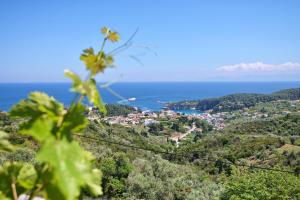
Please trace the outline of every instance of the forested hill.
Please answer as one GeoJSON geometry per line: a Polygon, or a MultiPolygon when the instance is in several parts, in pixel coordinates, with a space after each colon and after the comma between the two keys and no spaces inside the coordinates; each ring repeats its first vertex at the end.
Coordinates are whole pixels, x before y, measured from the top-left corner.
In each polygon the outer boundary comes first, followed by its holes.
{"type": "Polygon", "coordinates": [[[166,104],[168,108],[174,110],[191,109],[195,109],[200,111],[213,110],[213,112],[219,112],[236,110],[253,106],[257,103],[274,101],[277,100],[296,100],[300,99],[300,88],[294,88],[292,89],[288,89],[282,90],[269,94],[242,93],[228,95],[217,98],[210,98],[201,100],[189,101],[185,101],[170,103],[166,104]]]}

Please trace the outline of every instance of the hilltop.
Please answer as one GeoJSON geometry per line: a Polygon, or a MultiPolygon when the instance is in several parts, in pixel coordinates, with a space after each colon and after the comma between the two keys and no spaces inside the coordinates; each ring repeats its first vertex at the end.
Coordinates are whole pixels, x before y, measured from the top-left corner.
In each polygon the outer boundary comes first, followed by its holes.
{"type": "Polygon", "coordinates": [[[294,88],[292,89],[288,89],[282,90],[269,94],[244,93],[240,93],[228,95],[216,98],[209,98],[200,100],[186,101],[175,102],[166,104],[167,108],[174,110],[178,110],[195,109],[201,111],[205,111],[212,110],[212,112],[223,112],[237,110],[250,107],[256,105],[257,103],[261,103],[274,101],[281,100],[300,100],[300,88],[294,88]]]}

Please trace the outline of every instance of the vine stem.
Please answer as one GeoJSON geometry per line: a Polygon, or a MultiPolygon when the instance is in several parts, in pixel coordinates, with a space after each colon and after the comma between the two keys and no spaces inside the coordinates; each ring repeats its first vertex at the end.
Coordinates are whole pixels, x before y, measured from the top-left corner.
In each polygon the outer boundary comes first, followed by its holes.
{"type": "Polygon", "coordinates": [[[13,198],[14,200],[18,200],[18,195],[17,194],[15,182],[14,181],[11,185],[12,190],[13,194],[13,198]]]}
{"type": "Polygon", "coordinates": [[[103,40],[100,51],[101,53],[103,51],[105,44],[107,40],[107,38],[106,36],[103,40]]]}

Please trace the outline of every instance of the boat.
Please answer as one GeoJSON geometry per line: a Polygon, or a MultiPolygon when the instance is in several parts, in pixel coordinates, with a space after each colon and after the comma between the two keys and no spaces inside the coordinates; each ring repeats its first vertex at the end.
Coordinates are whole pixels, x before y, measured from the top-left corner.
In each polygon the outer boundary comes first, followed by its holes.
{"type": "Polygon", "coordinates": [[[136,100],[136,98],[134,97],[130,98],[127,98],[129,99],[127,100],[131,102],[136,100]]]}

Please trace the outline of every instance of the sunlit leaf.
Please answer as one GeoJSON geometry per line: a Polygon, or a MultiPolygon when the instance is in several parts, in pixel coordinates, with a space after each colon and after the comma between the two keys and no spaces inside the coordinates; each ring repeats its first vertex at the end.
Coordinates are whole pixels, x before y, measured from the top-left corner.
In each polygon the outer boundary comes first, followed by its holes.
{"type": "Polygon", "coordinates": [[[101,183],[102,175],[101,171],[97,169],[93,169],[92,171],[93,177],[92,175],[92,180],[87,184],[86,188],[89,192],[90,193],[95,196],[101,195],[102,194],[102,190],[101,183]]]}
{"type": "Polygon", "coordinates": [[[99,111],[105,114],[106,114],[106,109],[104,104],[102,100],[98,90],[97,88],[96,81],[94,79],[90,79],[89,84],[89,90],[87,94],[88,97],[90,101],[91,102],[96,106],[98,107],[99,111]]]}
{"type": "Polygon", "coordinates": [[[35,184],[37,177],[37,173],[33,165],[29,164],[24,164],[19,172],[17,179],[18,184],[24,188],[28,189],[32,189],[35,185],[35,184]]]}
{"type": "Polygon", "coordinates": [[[96,81],[93,79],[92,78],[85,82],[82,81],[79,77],[79,76],[72,72],[68,70],[65,70],[65,75],[73,80],[73,85],[71,90],[74,92],[80,93],[81,95],[86,96],[88,97],[89,101],[99,108],[99,109],[102,113],[106,114],[106,110],[100,95],[96,84],[96,81]]]}
{"type": "Polygon", "coordinates": [[[106,27],[102,27],[104,28],[101,28],[101,33],[106,37],[108,34],[110,30],[106,27]]]}
{"type": "Polygon", "coordinates": [[[46,93],[34,92],[29,95],[28,99],[22,101],[14,106],[11,110],[9,114],[15,117],[22,117],[28,120],[20,125],[20,133],[30,135],[34,137],[37,140],[42,142],[46,140],[51,136],[58,137],[54,131],[56,127],[62,120],[66,112],[62,104],[56,101],[53,97],[49,97],[46,93]]]}
{"type": "MultiPolygon", "coordinates": [[[[108,67],[107,58],[103,51],[99,52],[98,54],[94,54],[94,50],[90,48],[91,49],[85,49],[83,54],[81,54],[80,58],[84,63],[86,67],[86,69],[91,71],[92,75],[96,75],[98,73],[102,72],[108,67]]],[[[109,60],[112,62],[112,59],[109,60]]]]}
{"type": "Polygon", "coordinates": [[[86,96],[86,92],[84,84],[81,79],[78,75],[69,70],[64,70],[64,75],[69,78],[72,79],[72,86],[71,91],[79,93],[83,95],[84,96],[86,96]]]}
{"type": "Polygon", "coordinates": [[[80,57],[80,60],[82,60],[86,66],[87,69],[93,71],[93,73],[96,73],[97,72],[97,68],[99,68],[99,66],[101,63],[99,62],[99,58],[98,56],[94,54],[94,50],[91,48],[83,50],[83,52],[80,57]]]}
{"type": "Polygon", "coordinates": [[[118,33],[109,29],[110,28],[104,27],[101,29],[101,32],[105,37],[106,38],[112,42],[118,42],[120,39],[120,37],[118,33]]]}
{"type": "Polygon", "coordinates": [[[65,115],[64,122],[62,126],[59,130],[62,136],[63,137],[61,138],[66,137],[69,139],[70,135],[71,137],[70,133],[76,133],[82,130],[86,127],[87,123],[87,120],[84,114],[85,108],[82,104],[73,104],[69,109],[68,113],[65,115]]]}
{"type": "MultiPolygon", "coordinates": [[[[37,160],[41,162],[45,162],[49,163],[51,168],[53,172],[53,176],[51,179],[52,185],[50,191],[54,193],[57,188],[57,192],[63,195],[64,199],[68,200],[72,200],[79,196],[80,192],[80,188],[86,187],[86,186],[94,183],[95,175],[92,170],[90,164],[88,157],[86,155],[85,151],[82,150],[78,143],[74,141],[70,143],[64,140],[59,141],[49,140],[41,149],[37,156],[37,160]],[[55,185],[56,187],[52,186],[55,185]]],[[[99,189],[97,195],[101,194],[99,189]]]]}
{"type": "Polygon", "coordinates": [[[32,119],[20,125],[20,130],[18,131],[22,134],[27,135],[33,136],[32,137],[41,142],[45,141],[46,140],[53,135],[51,134],[52,129],[55,125],[55,120],[47,118],[47,114],[43,116],[37,117],[36,119],[32,119]]]}
{"type": "Polygon", "coordinates": [[[107,37],[107,39],[111,41],[112,42],[118,42],[120,39],[120,37],[118,33],[116,32],[110,32],[107,37]]]}
{"type": "Polygon", "coordinates": [[[13,197],[11,186],[13,184],[15,184],[16,189],[19,194],[23,193],[24,192],[33,188],[36,180],[37,176],[36,172],[34,168],[31,164],[26,164],[14,162],[10,162],[12,163],[6,163],[2,166],[0,168],[0,192],[1,190],[3,196],[9,197],[13,197]]]}

